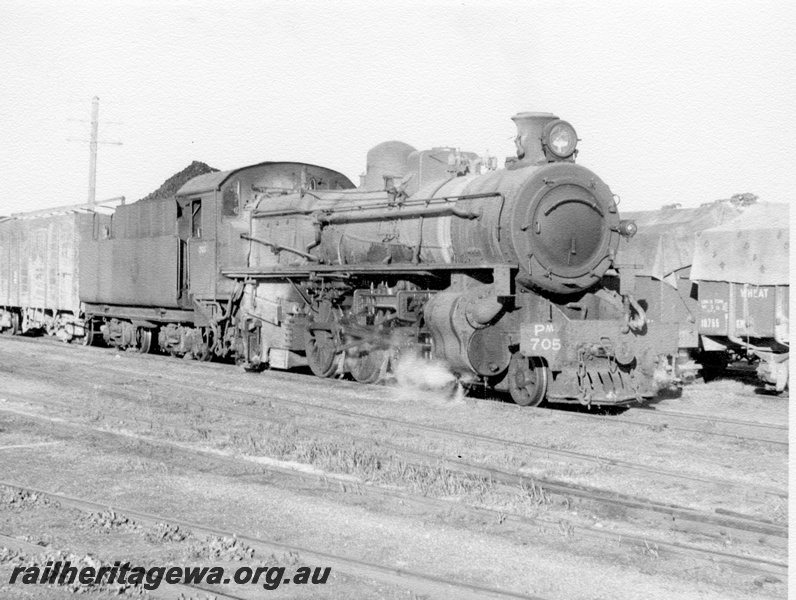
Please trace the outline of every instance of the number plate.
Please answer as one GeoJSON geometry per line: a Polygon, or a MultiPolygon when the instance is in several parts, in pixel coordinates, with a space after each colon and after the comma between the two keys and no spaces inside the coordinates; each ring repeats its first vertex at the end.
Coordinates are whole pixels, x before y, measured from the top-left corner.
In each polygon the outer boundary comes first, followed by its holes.
{"type": "Polygon", "coordinates": [[[559,326],[553,323],[531,323],[522,325],[521,334],[520,347],[521,353],[525,356],[538,356],[546,358],[549,362],[553,362],[558,353],[561,349],[562,345],[559,326]]]}

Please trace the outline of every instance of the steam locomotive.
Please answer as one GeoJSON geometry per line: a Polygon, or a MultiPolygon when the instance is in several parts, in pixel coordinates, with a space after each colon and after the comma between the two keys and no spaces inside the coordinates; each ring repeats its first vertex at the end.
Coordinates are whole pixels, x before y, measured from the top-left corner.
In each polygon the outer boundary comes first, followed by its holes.
{"type": "MultiPolygon", "coordinates": [[[[573,126],[549,113],[521,113],[515,116],[517,156],[500,171],[472,154],[445,147],[420,152],[402,142],[385,142],[368,152],[366,172],[358,188],[340,173],[303,163],[270,163],[198,176],[184,185],[173,198],[121,206],[110,217],[93,212],[75,240],[80,305],[68,311],[22,303],[0,288],[0,327],[19,329],[20,318],[34,324],[31,314],[70,326],[57,330],[61,335],[147,352],[155,350],[196,358],[231,357],[248,368],[288,369],[307,365],[319,377],[347,376],[368,384],[386,377],[397,361],[412,353],[445,362],[464,384],[509,392],[516,404],[536,406],[545,400],[602,405],[630,403],[656,394],[659,383],[671,375],[678,347],[678,325],[651,321],[634,295],[635,275],[617,270],[614,259],[622,237],[632,237],[636,225],[619,217],[614,195],[596,174],[575,163],[578,139],[573,126]]],[[[6,289],[20,279],[0,256],[6,289]]],[[[4,244],[3,229],[12,222],[0,223],[0,244],[4,244]]]]}

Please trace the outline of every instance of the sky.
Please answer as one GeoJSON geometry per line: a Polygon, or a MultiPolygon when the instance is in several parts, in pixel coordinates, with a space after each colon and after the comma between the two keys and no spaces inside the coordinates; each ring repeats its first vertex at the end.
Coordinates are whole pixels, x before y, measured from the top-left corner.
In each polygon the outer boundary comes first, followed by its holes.
{"type": "Polygon", "coordinates": [[[487,2],[483,1],[375,2],[122,2],[4,0],[0,5],[0,165],[3,176],[0,215],[87,201],[89,174],[89,125],[92,97],[100,97],[100,141],[122,143],[98,146],[97,200],[125,196],[128,202],[140,199],[196,159],[223,170],[275,159],[311,162],[339,170],[357,183],[369,147],[396,138],[421,149],[446,145],[503,158],[514,154],[512,115],[525,110],[551,112],[573,124],[580,138],[578,162],[595,171],[621,199],[620,210],[654,209],[675,202],[687,207],[749,191],[764,201],[791,202],[796,135],[793,35],[796,13],[793,2],[487,2]]]}

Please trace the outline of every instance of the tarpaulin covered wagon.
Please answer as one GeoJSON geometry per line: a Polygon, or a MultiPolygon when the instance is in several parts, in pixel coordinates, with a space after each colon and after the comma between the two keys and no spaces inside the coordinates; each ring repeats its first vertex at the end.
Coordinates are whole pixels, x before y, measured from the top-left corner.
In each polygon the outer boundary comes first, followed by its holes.
{"type": "Polygon", "coordinates": [[[778,391],[783,391],[788,380],[789,318],[789,204],[765,204],[752,205],[735,219],[697,234],[697,240],[690,278],[699,283],[699,331],[706,351],[719,352],[739,348],[748,355],[759,359],[758,375],[778,391]]]}
{"type": "Polygon", "coordinates": [[[686,381],[695,378],[700,366],[697,361],[702,360],[698,324],[700,310],[697,285],[692,280],[691,271],[698,233],[739,217],[741,211],[729,203],[721,202],[708,204],[692,209],[673,208],[625,213],[637,225],[638,231],[633,237],[622,240],[617,253],[617,263],[624,266],[626,272],[632,268],[636,274],[634,294],[652,322],[659,322],[677,324],[679,353],[674,368],[679,378],[686,381]]]}

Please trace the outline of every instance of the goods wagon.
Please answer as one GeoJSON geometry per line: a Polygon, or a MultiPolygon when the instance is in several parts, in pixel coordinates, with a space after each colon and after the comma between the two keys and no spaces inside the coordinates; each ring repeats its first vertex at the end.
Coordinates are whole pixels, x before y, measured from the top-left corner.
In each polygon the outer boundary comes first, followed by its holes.
{"type": "Polygon", "coordinates": [[[697,284],[691,280],[690,274],[698,233],[737,217],[741,211],[728,203],[710,203],[694,209],[669,208],[653,211],[625,212],[626,217],[634,222],[638,229],[635,235],[622,241],[617,252],[617,262],[625,272],[632,270],[635,274],[635,295],[650,319],[678,325],[678,352],[676,368],[678,378],[688,382],[696,376],[701,366],[699,330],[698,322],[700,311],[697,284]]]}
{"type": "Polygon", "coordinates": [[[116,204],[118,199],[93,205],[76,205],[13,215],[0,220],[0,331],[15,333],[42,330],[67,340],[84,335],[80,296],[80,257],[84,242],[105,228],[110,221],[108,207],[116,204]]]}
{"type": "Polygon", "coordinates": [[[781,391],[787,381],[788,279],[788,205],[758,204],[742,210],[725,201],[691,209],[672,209],[627,213],[638,226],[638,234],[620,245],[617,260],[624,268],[636,270],[636,296],[649,316],[671,323],[677,323],[679,328],[677,375],[684,380],[691,380],[699,370],[712,377],[725,371],[729,365],[755,364],[762,379],[781,391]]]}
{"type": "Polygon", "coordinates": [[[698,282],[700,315],[698,322],[703,350],[721,361],[728,361],[739,355],[755,359],[758,374],[773,390],[782,391],[788,385],[789,363],[789,204],[762,203],[751,206],[733,220],[698,234],[691,273],[692,280],[698,282]]]}

